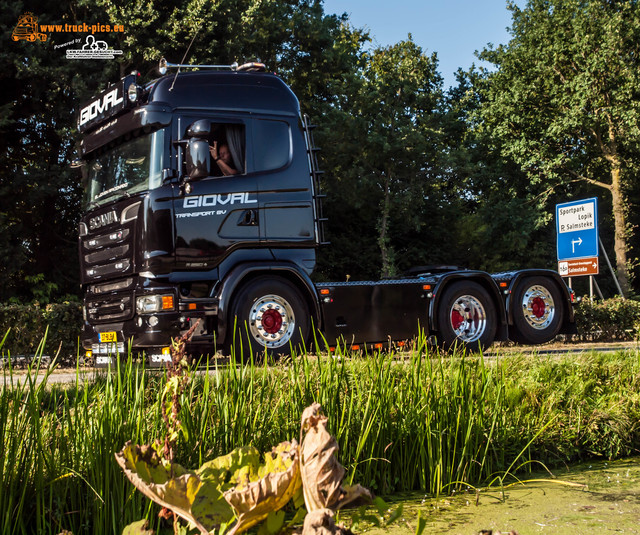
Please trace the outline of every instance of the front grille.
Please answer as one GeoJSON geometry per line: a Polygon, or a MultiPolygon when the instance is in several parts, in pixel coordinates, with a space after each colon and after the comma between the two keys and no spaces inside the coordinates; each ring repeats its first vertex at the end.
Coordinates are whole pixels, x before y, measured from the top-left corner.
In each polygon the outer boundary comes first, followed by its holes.
{"type": "Polygon", "coordinates": [[[131,230],[127,229],[120,229],[122,230],[115,231],[111,233],[90,238],[83,240],[83,245],[86,250],[93,250],[102,247],[109,246],[124,241],[128,236],[131,230]]]}
{"type": "Polygon", "coordinates": [[[81,248],[81,257],[83,272],[83,282],[96,281],[102,279],[109,279],[133,272],[133,240],[134,232],[130,223],[127,228],[117,228],[107,233],[93,235],[81,236],[80,240],[81,248]]]}
{"type": "Polygon", "coordinates": [[[128,293],[115,294],[96,299],[91,299],[86,302],[86,309],[88,319],[93,322],[120,321],[132,319],[134,311],[134,301],[132,292],[128,293]]]}
{"type": "Polygon", "coordinates": [[[93,264],[98,262],[102,262],[111,260],[115,260],[124,257],[128,253],[129,249],[129,245],[125,244],[120,246],[101,250],[88,254],[84,255],[85,261],[89,264],[93,264]]]}
{"type": "Polygon", "coordinates": [[[129,277],[115,282],[111,282],[93,285],[89,286],[88,291],[95,294],[103,294],[131,288],[133,285],[133,278],[129,277]]]}
{"type": "Polygon", "coordinates": [[[87,276],[92,277],[100,277],[117,274],[122,274],[128,272],[131,265],[130,259],[119,260],[119,261],[104,265],[100,266],[95,266],[87,269],[86,272],[87,276]]]}

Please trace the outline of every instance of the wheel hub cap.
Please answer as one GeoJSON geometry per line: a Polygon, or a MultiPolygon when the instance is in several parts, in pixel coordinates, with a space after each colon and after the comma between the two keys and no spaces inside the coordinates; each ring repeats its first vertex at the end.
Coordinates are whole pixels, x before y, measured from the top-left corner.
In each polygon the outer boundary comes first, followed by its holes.
{"type": "Polygon", "coordinates": [[[262,345],[269,348],[276,348],[281,347],[289,343],[295,331],[295,318],[293,309],[289,302],[281,296],[275,295],[266,295],[256,300],[251,307],[249,315],[249,329],[252,337],[262,345]]]}
{"type": "Polygon", "coordinates": [[[536,330],[543,330],[551,324],[554,318],[555,312],[555,304],[552,295],[545,286],[535,285],[528,288],[523,295],[522,304],[523,315],[527,323],[536,330]]]}
{"type": "Polygon", "coordinates": [[[450,314],[451,327],[458,338],[462,341],[466,343],[477,341],[485,332],[487,324],[487,319],[485,310],[481,302],[475,297],[471,295],[464,295],[457,298],[451,309],[450,314]]]}
{"type": "Polygon", "coordinates": [[[278,310],[274,309],[267,309],[263,314],[261,319],[264,330],[269,334],[275,334],[279,331],[282,326],[283,321],[282,316],[278,310]]]}

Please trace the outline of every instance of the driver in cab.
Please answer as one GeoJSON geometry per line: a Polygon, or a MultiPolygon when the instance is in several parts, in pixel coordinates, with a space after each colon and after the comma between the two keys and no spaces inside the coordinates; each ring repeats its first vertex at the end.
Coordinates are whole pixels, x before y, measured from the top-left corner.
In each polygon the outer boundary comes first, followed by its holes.
{"type": "Polygon", "coordinates": [[[235,175],[239,172],[234,168],[231,153],[227,144],[223,143],[218,146],[218,142],[214,140],[213,144],[209,148],[211,156],[224,176],[230,176],[235,175]]]}

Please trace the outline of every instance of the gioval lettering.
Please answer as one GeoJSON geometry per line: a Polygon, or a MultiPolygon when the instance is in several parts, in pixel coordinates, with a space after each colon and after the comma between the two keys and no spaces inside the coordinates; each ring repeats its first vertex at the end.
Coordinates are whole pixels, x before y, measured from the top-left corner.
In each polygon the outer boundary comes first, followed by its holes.
{"type": "Polygon", "coordinates": [[[202,196],[202,206],[215,206],[216,204],[216,195],[206,195],[202,196]]]}
{"type": "Polygon", "coordinates": [[[79,125],[82,125],[98,116],[101,113],[112,107],[114,107],[124,101],[122,96],[118,98],[118,88],[115,88],[105,95],[101,100],[99,99],[93,102],[81,110],[80,115],[79,125]]]}
{"type": "Polygon", "coordinates": [[[185,197],[183,200],[183,208],[187,208],[210,207],[218,205],[250,204],[257,203],[257,199],[252,199],[249,192],[238,192],[236,193],[210,194],[206,195],[192,196],[185,197]]]}

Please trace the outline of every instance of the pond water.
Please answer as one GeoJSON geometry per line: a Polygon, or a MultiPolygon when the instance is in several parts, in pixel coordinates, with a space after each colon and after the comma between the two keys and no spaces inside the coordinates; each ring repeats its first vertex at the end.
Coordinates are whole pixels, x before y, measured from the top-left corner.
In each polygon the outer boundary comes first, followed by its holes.
{"type": "MultiPolygon", "coordinates": [[[[640,534],[640,457],[618,461],[586,463],[565,469],[553,470],[554,479],[548,474],[520,476],[528,482],[504,488],[504,500],[499,486],[483,490],[478,494],[471,491],[449,497],[431,498],[413,493],[384,498],[395,507],[399,502],[403,504],[402,520],[385,529],[366,527],[367,534],[414,534],[419,512],[426,522],[425,534],[474,535],[484,530],[500,531],[504,534],[512,530],[522,535],[545,533],[560,535],[615,533],[640,534]]],[[[357,532],[364,532],[362,523],[357,532]]],[[[513,478],[504,485],[514,483],[513,478]]]]}

